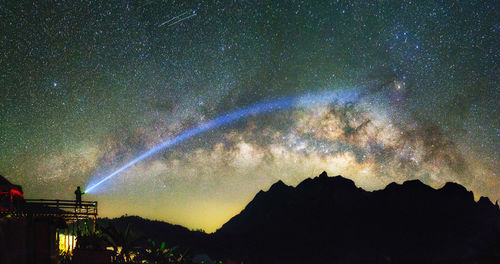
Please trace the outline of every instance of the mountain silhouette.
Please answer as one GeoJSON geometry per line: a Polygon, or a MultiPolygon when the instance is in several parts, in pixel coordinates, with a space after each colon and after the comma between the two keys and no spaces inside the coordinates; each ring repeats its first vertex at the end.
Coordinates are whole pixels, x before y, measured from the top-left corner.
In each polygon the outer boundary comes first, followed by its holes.
{"type": "Polygon", "coordinates": [[[488,198],[482,197],[475,203],[473,193],[458,184],[449,183],[437,190],[417,180],[406,181],[402,184],[392,183],[382,190],[369,192],[357,187],[354,182],[340,176],[330,177],[324,172],[314,179],[307,179],[294,188],[286,185],[280,181],[272,185],[267,192],[260,191],[241,213],[232,218],[215,233],[214,238],[222,245],[221,254],[248,263],[477,263],[500,263],[500,211],[497,205],[493,205],[488,198]]]}
{"type": "MultiPolygon", "coordinates": [[[[354,182],[340,176],[330,177],[324,172],[317,177],[306,179],[294,188],[280,181],[272,185],[268,191],[260,191],[248,205],[213,234],[203,235],[175,227],[177,231],[172,234],[164,239],[173,243],[182,243],[196,252],[205,252],[215,259],[225,260],[229,263],[410,263],[500,263],[500,209],[487,198],[482,196],[476,203],[473,193],[456,183],[446,183],[441,189],[435,189],[417,180],[407,181],[401,184],[391,183],[381,190],[370,192],[357,187],[354,182]]],[[[157,236],[162,232],[155,232],[157,236]]]]}

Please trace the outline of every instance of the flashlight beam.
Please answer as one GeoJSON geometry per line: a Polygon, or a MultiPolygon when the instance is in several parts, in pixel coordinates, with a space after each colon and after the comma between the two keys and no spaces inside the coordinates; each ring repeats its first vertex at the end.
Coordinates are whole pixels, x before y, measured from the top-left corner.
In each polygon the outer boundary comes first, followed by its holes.
{"type": "Polygon", "coordinates": [[[294,107],[307,107],[313,104],[326,103],[330,103],[336,101],[343,103],[354,100],[358,94],[347,91],[342,91],[340,92],[328,92],[317,94],[307,95],[299,97],[290,97],[274,100],[264,101],[253,105],[221,116],[183,132],[175,137],[167,139],[151,149],[141,154],[137,157],[91,186],[85,189],[85,193],[89,193],[97,187],[105,182],[138,163],[162,150],[169,148],[202,133],[250,116],[277,110],[282,110],[294,107]]]}

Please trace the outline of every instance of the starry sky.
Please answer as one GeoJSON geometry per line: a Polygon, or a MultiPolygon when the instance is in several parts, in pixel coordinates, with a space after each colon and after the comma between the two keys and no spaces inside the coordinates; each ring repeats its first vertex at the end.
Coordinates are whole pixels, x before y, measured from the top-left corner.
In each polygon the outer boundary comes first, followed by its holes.
{"type": "Polygon", "coordinates": [[[488,196],[494,201],[500,198],[500,124],[499,120],[500,82],[500,6],[498,1],[172,1],[161,0],[121,1],[1,1],[0,9],[0,173],[12,182],[23,186],[26,198],[73,199],[76,185],[84,186],[103,177],[159,143],[197,125],[229,112],[263,101],[307,94],[348,91],[360,95],[348,102],[332,101],[327,104],[310,104],[252,116],[207,132],[157,154],[114,177],[83,199],[99,201],[100,216],[137,215],[213,232],[231,217],[240,212],[256,193],[280,179],[292,186],[325,170],[331,175],[343,175],[367,190],[379,189],[391,182],[418,179],[436,188],[448,181],[459,182],[478,196],[488,196]]]}

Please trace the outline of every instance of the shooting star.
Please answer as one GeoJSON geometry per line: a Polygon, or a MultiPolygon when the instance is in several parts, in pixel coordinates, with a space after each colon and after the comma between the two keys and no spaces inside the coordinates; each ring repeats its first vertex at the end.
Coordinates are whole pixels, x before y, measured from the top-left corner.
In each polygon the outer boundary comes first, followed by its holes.
{"type": "Polygon", "coordinates": [[[178,15],[173,17],[168,20],[161,23],[158,27],[163,27],[161,26],[167,25],[167,27],[169,27],[181,22],[192,17],[196,16],[196,10],[188,10],[178,15]]]}

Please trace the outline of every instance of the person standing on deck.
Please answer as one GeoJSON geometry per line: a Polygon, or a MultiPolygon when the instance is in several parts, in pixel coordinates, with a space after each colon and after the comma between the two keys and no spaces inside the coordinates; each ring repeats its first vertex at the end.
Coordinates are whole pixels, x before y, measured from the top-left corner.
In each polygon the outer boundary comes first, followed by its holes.
{"type": "Polygon", "coordinates": [[[75,193],[76,197],[76,202],[77,206],[82,207],[82,194],[84,194],[83,190],[82,192],[79,185],[78,187],[77,185],[77,188],[74,193],[75,193]]]}

